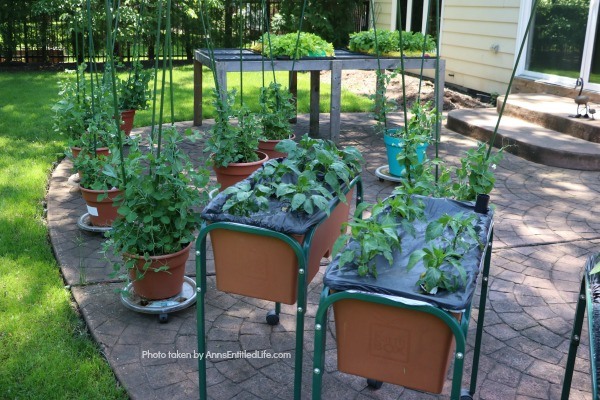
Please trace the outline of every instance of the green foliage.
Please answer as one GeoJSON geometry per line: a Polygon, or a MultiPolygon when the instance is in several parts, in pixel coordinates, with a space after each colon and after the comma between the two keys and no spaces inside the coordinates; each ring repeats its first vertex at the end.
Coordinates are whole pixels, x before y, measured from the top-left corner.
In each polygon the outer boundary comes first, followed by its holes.
{"type": "MultiPolygon", "coordinates": [[[[316,34],[331,42],[338,48],[346,46],[348,42],[349,34],[355,30],[355,21],[354,14],[358,6],[362,4],[362,0],[307,0],[305,11],[302,22],[302,31],[316,34]]],[[[287,32],[297,31],[299,29],[302,10],[303,2],[294,0],[282,0],[280,4],[280,11],[283,21],[281,29],[287,32]]]]}
{"type": "Polygon", "coordinates": [[[267,57],[286,57],[298,59],[305,57],[317,57],[334,56],[334,49],[332,44],[324,40],[317,35],[305,32],[301,32],[298,39],[298,32],[294,32],[283,35],[264,34],[259,43],[252,47],[253,49],[262,51],[267,57]]]}
{"type": "Polygon", "coordinates": [[[118,90],[119,102],[119,110],[143,110],[148,108],[148,102],[152,96],[152,92],[149,87],[149,83],[152,78],[153,74],[150,70],[144,70],[140,62],[134,62],[131,70],[128,75],[127,79],[123,79],[119,80],[118,90]]]}
{"type": "Polygon", "coordinates": [[[74,73],[70,75],[71,79],[63,80],[60,84],[59,99],[51,109],[54,113],[53,120],[54,132],[66,136],[70,146],[81,147],[93,147],[95,142],[96,147],[104,147],[110,144],[116,130],[114,119],[114,110],[112,92],[106,73],[101,81],[91,77],[86,81],[85,64],[81,64],[75,77],[77,79],[72,79],[74,73]]]}
{"type": "Polygon", "coordinates": [[[273,189],[269,186],[263,184],[259,184],[252,186],[249,182],[243,181],[238,184],[229,187],[223,191],[223,195],[231,195],[225,203],[223,207],[223,211],[233,215],[244,216],[248,216],[268,208],[268,197],[273,193],[273,189]]]}
{"type": "Polygon", "coordinates": [[[416,250],[411,254],[407,268],[409,271],[416,265],[418,261],[422,260],[425,270],[421,275],[417,283],[427,294],[436,294],[438,290],[443,289],[451,292],[455,292],[466,283],[466,273],[460,262],[460,255],[451,249],[440,247],[436,245],[431,245],[423,249],[416,250]],[[443,266],[451,267],[457,271],[458,275],[454,274],[452,270],[442,269],[443,266]]]}
{"type": "MultiPolygon", "coordinates": [[[[55,161],[66,145],[66,139],[52,130],[51,107],[58,99],[55,81],[68,77],[62,72],[0,72],[0,86],[2,90],[2,102],[0,108],[0,220],[0,304],[0,397],[10,399],[128,399],[127,393],[119,384],[98,345],[89,334],[84,321],[75,309],[71,291],[67,289],[48,239],[48,227],[43,217],[43,201],[47,195],[49,174],[55,161]]],[[[75,247],[72,254],[84,249],[75,247]]],[[[0,9],[0,18],[6,15],[0,9]]]]}
{"type": "MultiPolygon", "coordinates": [[[[351,34],[348,47],[351,51],[372,54],[378,54],[384,56],[400,56],[400,33],[397,31],[381,30],[380,29],[374,30],[370,30],[351,34]]],[[[423,52],[426,54],[430,54],[436,50],[436,44],[433,38],[427,34],[426,38],[421,32],[412,32],[402,31],[402,53],[406,56],[421,56],[423,52]]]]}
{"type": "Polygon", "coordinates": [[[116,154],[112,154],[108,156],[104,155],[94,155],[85,148],[74,160],[74,169],[80,173],[80,186],[87,189],[96,190],[110,190],[122,186],[122,183],[117,172],[117,168],[119,161],[116,154]]]}
{"type": "Polygon", "coordinates": [[[349,146],[340,151],[331,141],[312,139],[306,135],[297,143],[289,139],[281,141],[276,148],[279,151],[288,153],[288,157],[282,161],[270,160],[254,176],[254,185],[243,184],[230,187],[223,193],[228,195],[224,208],[229,214],[244,216],[267,209],[270,198],[283,203],[283,211],[311,214],[319,210],[329,213],[329,202],[337,196],[341,202],[347,202],[344,189],[349,187],[351,180],[361,172],[362,155],[354,148],[349,146]]]}
{"type": "MultiPolygon", "coordinates": [[[[110,239],[106,244],[105,251],[111,249],[117,254],[128,253],[146,257],[176,253],[195,239],[194,233],[200,221],[198,209],[208,201],[209,172],[205,169],[194,167],[189,158],[178,146],[184,138],[173,126],[162,132],[163,143],[160,155],[153,152],[143,153],[135,141],[130,149],[128,160],[131,176],[124,188],[124,197],[118,211],[123,217],[113,223],[113,228],[108,235],[110,239]]],[[[135,261],[129,260],[124,267],[132,268],[135,261]]],[[[115,265],[115,272],[120,271],[121,265],[115,265]]]]}
{"type": "Polygon", "coordinates": [[[357,268],[357,272],[361,277],[370,274],[377,278],[376,260],[382,256],[391,265],[393,261],[393,253],[395,249],[400,250],[401,243],[397,231],[397,225],[396,220],[392,215],[378,211],[386,208],[381,202],[373,206],[362,202],[357,208],[357,214],[359,215],[369,208],[373,208],[373,217],[366,219],[355,217],[344,226],[350,227],[350,234],[343,234],[337,239],[333,249],[334,254],[340,253],[338,267],[342,267],[350,263],[357,268]],[[346,246],[348,240],[352,240],[351,244],[346,246]]]}
{"type": "Polygon", "coordinates": [[[233,110],[233,105],[235,101],[235,90],[228,92],[224,100],[216,91],[213,91],[214,99],[214,105],[216,109],[216,116],[214,125],[209,130],[209,136],[205,146],[205,150],[213,155],[210,160],[216,167],[225,167],[232,163],[240,163],[258,161],[258,155],[256,152],[258,148],[258,142],[262,135],[261,121],[256,114],[250,112],[248,108],[242,107],[238,110],[233,110]],[[237,117],[237,125],[231,122],[231,117],[237,117]]]}
{"type": "Polygon", "coordinates": [[[489,194],[493,188],[495,183],[495,178],[493,170],[496,170],[496,165],[503,157],[503,148],[487,157],[487,147],[485,143],[480,142],[475,149],[469,149],[466,154],[461,160],[461,167],[456,170],[456,181],[453,185],[453,192],[455,197],[460,200],[470,200],[472,201],[476,199],[477,194],[489,194]]]}
{"type": "Polygon", "coordinates": [[[444,214],[440,218],[429,223],[425,233],[425,241],[431,244],[427,248],[415,250],[410,256],[407,269],[411,270],[421,259],[425,268],[417,283],[427,293],[435,295],[440,288],[452,292],[457,291],[466,284],[466,273],[461,262],[464,255],[474,247],[482,245],[475,229],[476,215],[472,214],[467,218],[462,212],[455,215],[444,214]]]}
{"type": "Polygon", "coordinates": [[[271,81],[268,87],[262,87],[260,91],[259,102],[261,109],[261,120],[263,128],[263,136],[268,140],[277,140],[288,139],[292,134],[292,129],[289,120],[295,116],[296,108],[292,94],[287,90],[283,89],[281,85],[271,81]]]}
{"type": "Polygon", "coordinates": [[[554,69],[558,75],[563,75],[575,70],[580,71],[581,43],[585,42],[587,24],[586,23],[589,12],[589,0],[540,0],[537,7],[534,25],[531,32],[532,44],[530,50],[531,69],[536,71],[554,69]]]}

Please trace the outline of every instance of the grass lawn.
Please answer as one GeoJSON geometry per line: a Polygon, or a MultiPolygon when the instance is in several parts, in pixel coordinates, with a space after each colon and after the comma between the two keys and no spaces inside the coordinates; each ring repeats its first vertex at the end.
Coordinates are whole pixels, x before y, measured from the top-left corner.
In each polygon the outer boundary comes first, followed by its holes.
{"type": "MultiPolygon", "coordinates": [[[[178,67],[173,73],[175,108],[175,120],[193,120],[193,65],[178,67]]],[[[255,111],[259,110],[258,96],[262,81],[262,72],[248,72],[243,74],[244,96],[244,104],[255,111]]],[[[342,112],[362,112],[370,110],[372,101],[365,97],[355,95],[346,91],[342,91],[342,112]]],[[[213,80],[211,71],[206,68],[203,71],[203,110],[204,118],[214,118],[214,108],[212,104],[212,97],[213,80]]],[[[309,73],[298,73],[298,113],[309,113],[309,85],[310,77],[309,73]]],[[[330,103],[330,84],[321,84],[321,91],[320,95],[321,103],[321,112],[328,112],[330,103]]],[[[135,126],[146,126],[151,124],[151,110],[136,112],[135,126]]],[[[239,101],[240,73],[229,73],[227,79],[229,89],[237,88],[238,92],[238,105],[239,101]]],[[[280,72],[276,76],[277,82],[287,87],[287,73],[280,72]]],[[[272,71],[266,71],[266,85],[270,83],[272,76],[272,71]]],[[[165,115],[168,115],[168,102],[170,98],[167,92],[165,107],[165,115]]],[[[159,84],[162,77],[159,72],[159,84]]]]}
{"type": "Polygon", "coordinates": [[[42,217],[42,205],[51,164],[63,150],[64,141],[51,132],[51,107],[57,96],[57,73],[0,73],[0,85],[2,92],[0,99],[0,226],[0,377],[0,397],[9,399],[26,398],[42,399],[71,398],[75,399],[126,398],[124,390],[118,386],[110,368],[86,332],[85,325],[74,309],[70,292],[64,289],[61,275],[48,243],[47,230],[42,217]]]}
{"type": "MultiPolygon", "coordinates": [[[[51,165],[63,151],[66,140],[52,131],[51,107],[57,98],[57,81],[65,74],[57,73],[21,73],[1,72],[0,80],[0,209],[0,398],[71,399],[98,399],[127,398],[126,394],[116,381],[110,368],[87,333],[84,322],[79,318],[69,291],[65,289],[59,269],[48,242],[47,230],[42,215],[42,206],[51,165]]],[[[174,73],[177,120],[192,120],[193,70],[191,66],[178,67],[174,73]]],[[[344,93],[342,111],[367,111],[371,103],[367,99],[344,93]]],[[[256,95],[250,95],[261,83],[260,75],[244,77],[248,103],[257,108],[256,95]]],[[[300,112],[308,112],[308,74],[301,74],[299,81],[300,112]]],[[[150,111],[143,111],[136,118],[136,126],[149,125],[150,111]]],[[[325,99],[328,95],[328,85],[322,85],[322,94],[325,99]]],[[[228,79],[232,87],[238,81],[232,73],[228,79]]],[[[208,70],[203,80],[207,85],[212,82],[208,70]]],[[[207,86],[205,94],[208,103],[210,90],[207,86]]],[[[210,117],[211,111],[207,104],[205,111],[210,117]]]]}

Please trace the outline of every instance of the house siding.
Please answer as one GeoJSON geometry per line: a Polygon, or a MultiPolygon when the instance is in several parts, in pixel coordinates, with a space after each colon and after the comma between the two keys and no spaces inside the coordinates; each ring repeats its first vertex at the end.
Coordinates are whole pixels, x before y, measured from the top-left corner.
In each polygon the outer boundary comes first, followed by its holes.
{"type": "MultiPolygon", "coordinates": [[[[455,85],[487,93],[505,93],[516,58],[518,27],[521,5],[521,0],[443,0],[441,30],[441,56],[446,62],[446,82],[455,85]],[[492,49],[497,46],[497,52],[492,49]]],[[[375,0],[376,25],[378,29],[392,29],[394,20],[392,0],[375,0]]]]}
{"type": "Polygon", "coordinates": [[[504,93],[509,82],[515,58],[520,8],[520,0],[488,0],[484,2],[477,0],[444,0],[441,43],[441,57],[446,60],[446,82],[483,92],[492,93],[504,93]],[[497,45],[498,53],[491,49],[497,45]]]}
{"type": "MultiPolygon", "coordinates": [[[[395,16],[391,15],[394,13],[393,9],[392,0],[382,0],[378,1],[374,1],[375,13],[375,21],[377,29],[382,29],[391,30],[394,26],[395,16]]],[[[371,25],[373,21],[369,21],[369,25],[371,25]]]]}

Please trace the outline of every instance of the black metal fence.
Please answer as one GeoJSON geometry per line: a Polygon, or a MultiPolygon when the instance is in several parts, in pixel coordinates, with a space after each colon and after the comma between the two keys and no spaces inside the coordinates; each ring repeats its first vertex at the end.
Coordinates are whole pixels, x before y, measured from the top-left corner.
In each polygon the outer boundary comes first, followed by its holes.
{"type": "MultiPolygon", "coordinates": [[[[65,15],[35,15],[31,14],[15,20],[6,19],[0,26],[0,62],[27,63],[47,63],[54,64],[76,62],[76,47],[80,55],[80,62],[88,51],[85,47],[89,41],[86,35],[75,31],[73,24],[65,15]]],[[[262,30],[263,13],[261,1],[250,1],[243,5],[241,12],[237,4],[227,7],[214,8],[207,11],[207,17],[211,21],[210,30],[211,37],[217,47],[238,47],[240,43],[240,24],[242,28],[243,41],[247,43],[260,37],[262,30]]],[[[193,49],[205,46],[201,23],[198,19],[183,13],[173,20],[172,39],[173,58],[177,60],[193,60],[193,49]]],[[[139,40],[140,46],[138,52],[141,60],[153,60],[162,51],[154,49],[155,38],[150,33],[139,40]]],[[[362,5],[356,9],[353,16],[355,23],[356,31],[367,30],[369,25],[369,1],[364,1],[362,5]]],[[[131,61],[135,54],[130,41],[117,41],[115,51],[121,60],[127,62],[131,61]]],[[[279,10],[279,0],[268,0],[266,12],[269,21],[279,10]]],[[[101,62],[106,60],[102,43],[98,41],[95,52],[96,60],[101,62]]]]}

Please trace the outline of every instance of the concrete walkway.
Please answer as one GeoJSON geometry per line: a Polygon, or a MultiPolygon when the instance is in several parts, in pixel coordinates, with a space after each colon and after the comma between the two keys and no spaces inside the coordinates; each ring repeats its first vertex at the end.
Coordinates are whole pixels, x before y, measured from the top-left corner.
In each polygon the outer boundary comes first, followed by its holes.
{"type": "MultiPolygon", "coordinates": [[[[492,194],[492,203],[497,207],[489,295],[487,306],[476,399],[559,399],[580,276],[587,256],[600,251],[600,173],[545,167],[507,154],[497,169],[497,185],[492,194]]],[[[123,285],[110,277],[112,266],[99,252],[103,241],[102,235],[85,233],[77,228],[76,221],[86,210],[76,186],[70,181],[71,163],[65,160],[54,170],[48,195],[48,222],[52,244],[65,279],[90,329],[122,385],[133,399],[198,399],[197,361],[186,357],[197,350],[195,307],[169,315],[169,323],[159,324],[155,315],[139,314],[124,308],[115,291],[123,285]]],[[[207,297],[207,347],[212,352],[264,350],[291,355],[289,359],[209,359],[207,372],[209,397],[216,399],[291,399],[293,395],[293,361],[295,334],[295,307],[283,305],[280,325],[271,328],[264,321],[265,313],[272,307],[272,303],[218,292],[215,288],[214,277],[209,277],[207,297]]],[[[323,399],[427,399],[448,398],[450,383],[448,379],[442,396],[429,395],[388,384],[376,391],[367,387],[365,379],[337,372],[334,335],[329,332],[323,388],[323,399]]],[[[358,146],[368,162],[363,177],[367,202],[389,195],[394,186],[388,182],[379,182],[374,173],[377,167],[386,163],[383,141],[372,134],[372,122],[366,114],[343,114],[341,144],[358,146]]],[[[310,399],[314,317],[323,277],[320,273],[310,285],[305,340],[303,398],[310,399]]],[[[591,399],[587,332],[583,333],[572,386],[571,399],[591,399]]],[[[443,129],[440,156],[454,163],[474,141],[443,129]]],[[[468,340],[469,348],[463,382],[468,385],[478,301],[476,297],[468,340]]],[[[185,149],[199,159],[202,151],[197,145],[186,144],[185,149]]],[[[307,119],[300,117],[297,133],[307,132],[307,119]]],[[[195,276],[194,257],[187,264],[187,274],[195,276]]],[[[328,132],[324,120],[321,131],[328,132]]]]}

